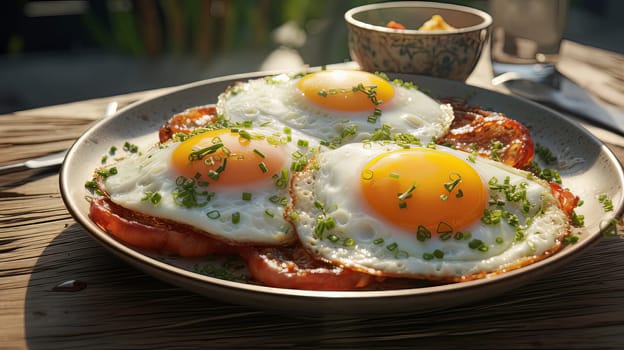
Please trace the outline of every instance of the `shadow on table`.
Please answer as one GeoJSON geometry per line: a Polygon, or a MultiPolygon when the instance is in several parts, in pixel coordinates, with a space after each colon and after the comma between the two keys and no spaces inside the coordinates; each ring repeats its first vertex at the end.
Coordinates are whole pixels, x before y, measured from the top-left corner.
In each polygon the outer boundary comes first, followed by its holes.
{"type": "Polygon", "coordinates": [[[386,315],[382,316],[338,319],[306,318],[273,314],[243,306],[225,304],[164,283],[129,266],[95,243],[77,223],[64,229],[44,250],[36,264],[27,290],[25,310],[25,333],[29,349],[58,348],[221,348],[400,348],[408,345],[443,348],[487,348],[487,344],[502,344],[512,338],[514,348],[552,347],[595,348],[605,344],[624,343],[620,332],[624,303],[610,299],[617,280],[623,278],[622,269],[605,268],[616,264],[624,251],[624,242],[613,239],[600,242],[564,268],[539,280],[501,296],[472,305],[403,316],[386,315]],[[566,330],[572,322],[578,331],[570,335],[566,330]],[[587,338],[589,334],[597,335],[596,328],[600,328],[601,339],[587,338]]]}

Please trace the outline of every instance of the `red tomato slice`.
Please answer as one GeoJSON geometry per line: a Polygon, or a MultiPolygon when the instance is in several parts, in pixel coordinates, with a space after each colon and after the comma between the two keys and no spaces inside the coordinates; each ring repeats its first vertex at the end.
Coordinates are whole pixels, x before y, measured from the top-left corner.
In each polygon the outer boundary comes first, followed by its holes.
{"type": "Polygon", "coordinates": [[[217,111],[215,105],[207,105],[188,109],[181,113],[175,115],[168,120],[159,130],[159,139],[161,143],[165,142],[171,138],[175,133],[188,133],[195,129],[207,126],[217,121],[217,111]]]}
{"type": "Polygon", "coordinates": [[[442,144],[469,152],[477,152],[480,156],[496,160],[514,167],[522,169],[526,167],[531,163],[534,153],[534,144],[529,131],[525,126],[501,113],[487,111],[475,106],[468,106],[465,101],[448,98],[440,102],[452,104],[455,117],[448,133],[438,140],[438,144],[442,144]]]}
{"type": "Polygon", "coordinates": [[[187,226],[168,222],[140,214],[116,205],[106,198],[96,198],[91,201],[89,215],[96,224],[118,239],[135,247],[187,257],[205,256],[211,254],[229,254],[236,253],[238,248],[227,244],[198,232],[187,226]]]}
{"type": "Polygon", "coordinates": [[[566,189],[564,189],[559,185],[555,183],[550,183],[551,191],[560,204],[560,208],[569,216],[567,217],[572,217],[572,212],[577,206],[580,198],[570,191],[566,189]]]}
{"type": "Polygon", "coordinates": [[[370,284],[374,280],[371,275],[366,274],[315,260],[303,247],[297,245],[283,248],[262,248],[245,251],[242,256],[247,260],[250,272],[255,279],[267,286],[286,288],[312,290],[350,290],[362,288],[370,284]]]}

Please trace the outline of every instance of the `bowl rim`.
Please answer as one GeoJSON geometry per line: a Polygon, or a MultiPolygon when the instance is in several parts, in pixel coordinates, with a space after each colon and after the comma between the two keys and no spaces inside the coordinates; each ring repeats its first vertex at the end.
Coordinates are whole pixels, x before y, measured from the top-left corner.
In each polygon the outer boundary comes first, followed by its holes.
{"type": "Polygon", "coordinates": [[[493,21],[491,15],[484,11],[474,8],[466,6],[452,4],[418,1],[404,1],[400,2],[390,2],[370,4],[352,8],[345,13],[344,18],[348,24],[364,29],[388,33],[397,33],[411,35],[444,35],[466,33],[486,29],[492,25],[493,21]],[[411,8],[437,8],[469,13],[477,16],[481,18],[482,22],[473,26],[458,28],[454,30],[432,30],[424,31],[412,29],[394,29],[371,24],[356,19],[352,16],[362,12],[379,9],[400,8],[400,7],[411,8]]]}

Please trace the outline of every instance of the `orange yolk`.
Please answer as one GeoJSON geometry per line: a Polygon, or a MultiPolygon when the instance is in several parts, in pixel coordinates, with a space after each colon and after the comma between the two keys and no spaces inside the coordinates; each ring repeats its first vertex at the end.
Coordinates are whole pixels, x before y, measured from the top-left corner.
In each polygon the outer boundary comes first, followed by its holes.
{"type": "Polygon", "coordinates": [[[370,73],[361,71],[336,70],[334,71],[321,71],[307,75],[301,78],[298,83],[298,88],[309,101],[326,108],[343,111],[372,111],[375,107],[379,108],[382,103],[387,103],[394,96],[394,89],[386,80],[370,73]],[[374,100],[379,102],[375,105],[374,100]]]}
{"type": "Polygon", "coordinates": [[[460,231],[481,218],[487,202],[487,191],[478,173],[466,162],[456,157],[437,150],[421,149],[397,150],[380,155],[368,163],[363,170],[360,185],[365,201],[377,216],[394,225],[416,234],[424,228],[432,235],[460,231]]]}
{"type": "Polygon", "coordinates": [[[271,144],[264,139],[246,138],[228,129],[210,131],[194,136],[180,144],[173,152],[171,160],[174,169],[183,176],[210,183],[211,188],[222,186],[237,186],[267,180],[280,171],[286,162],[287,156],[283,148],[271,144]]]}

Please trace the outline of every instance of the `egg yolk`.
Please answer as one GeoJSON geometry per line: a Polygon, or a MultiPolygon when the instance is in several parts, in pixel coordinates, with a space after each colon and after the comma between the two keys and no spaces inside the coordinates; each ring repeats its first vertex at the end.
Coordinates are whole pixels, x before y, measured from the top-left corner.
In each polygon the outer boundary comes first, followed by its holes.
{"type": "Polygon", "coordinates": [[[394,89],[386,80],[376,75],[367,72],[359,71],[335,70],[333,71],[321,71],[309,74],[301,78],[298,83],[298,87],[306,99],[320,106],[331,109],[342,111],[371,111],[376,107],[391,100],[394,94],[394,89]]]}
{"type": "Polygon", "coordinates": [[[238,186],[268,180],[275,174],[280,172],[286,162],[287,156],[284,149],[267,141],[264,137],[254,137],[245,132],[238,133],[228,129],[215,130],[193,136],[176,147],[172,154],[171,161],[174,169],[183,176],[210,183],[211,188],[223,186],[238,186]]]}
{"type": "Polygon", "coordinates": [[[460,231],[481,218],[487,202],[487,191],[478,173],[464,160],[438,150],[421,148],[392,151],[378,156],[369,162],[362,171],[360,186],[367,205],[371,208],[373,213],[387,222],[413,233],[427,236],[460,231]]]}

